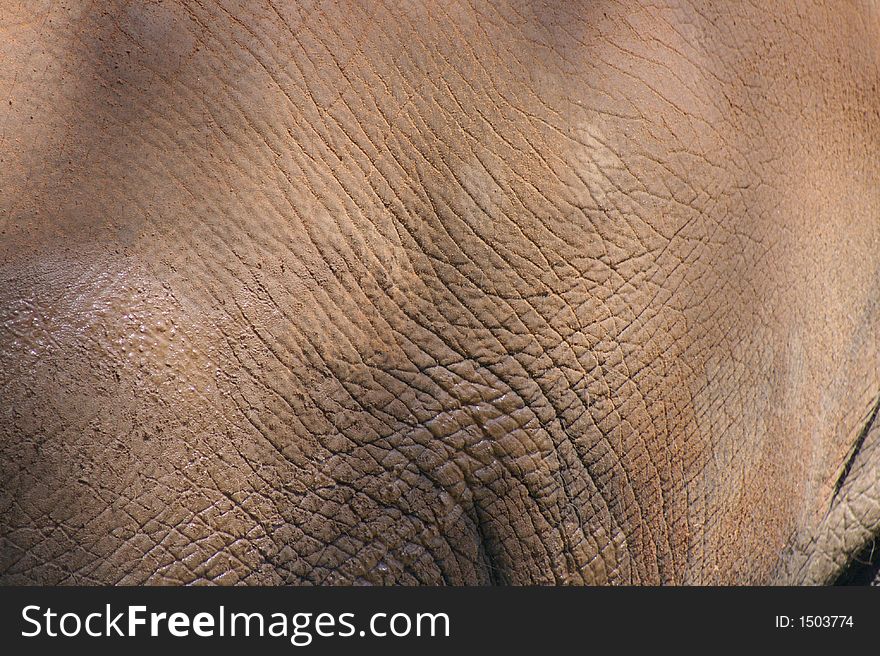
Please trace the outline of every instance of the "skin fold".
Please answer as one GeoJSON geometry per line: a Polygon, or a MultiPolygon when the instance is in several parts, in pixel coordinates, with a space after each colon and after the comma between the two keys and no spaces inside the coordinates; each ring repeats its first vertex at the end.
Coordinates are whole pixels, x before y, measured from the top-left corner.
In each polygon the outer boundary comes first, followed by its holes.
{"type": "Polygon", "coordinates": [[[88,2],[0,2],[0,582],[16,584],[343,584],[644,584],[821,583],[833,581],[876,534],[880,519],[880,449],[873,426],[880,392],[880,8],[876,2],[300,2],[259,0],[88,2]]]}

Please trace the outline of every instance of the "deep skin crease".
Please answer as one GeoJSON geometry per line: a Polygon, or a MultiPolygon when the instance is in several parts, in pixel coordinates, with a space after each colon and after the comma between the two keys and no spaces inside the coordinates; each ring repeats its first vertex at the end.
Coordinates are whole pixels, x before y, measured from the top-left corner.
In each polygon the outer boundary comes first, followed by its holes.
{"type": "Polygon", "coordinates": [[[516,2],[165,2],[2,3],[0,17],[0,583],[331,583],[819,583],[833,580],[880,524],[875,410],[880,388],[880,91],[880,9],[872,2],[516,2]]]}

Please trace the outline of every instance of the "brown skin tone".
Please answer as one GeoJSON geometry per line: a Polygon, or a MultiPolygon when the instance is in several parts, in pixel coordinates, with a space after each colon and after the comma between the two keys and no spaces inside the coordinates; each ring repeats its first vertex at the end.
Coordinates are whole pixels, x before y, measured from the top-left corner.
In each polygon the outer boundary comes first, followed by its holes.
{"type": "Polygon", "coordinates": [[[862,3],[683,3],[676,7],[630,3],[396,3],[166,2],[3,4],[0,12],[0,559],[3,583],[753,583],[830,581],[874,531],[869,498],[877,477],[869,420],[880,390],[880,91],[880,15],[862,3]],[[837,520],[844,508],[859,517],[861,534],[837,520]]]}

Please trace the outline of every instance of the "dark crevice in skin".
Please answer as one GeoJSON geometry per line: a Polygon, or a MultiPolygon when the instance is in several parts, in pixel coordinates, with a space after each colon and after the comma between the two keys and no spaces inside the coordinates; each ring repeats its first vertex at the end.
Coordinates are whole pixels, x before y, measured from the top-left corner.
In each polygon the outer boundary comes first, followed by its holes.
{"type": "Polygon", "coordinates": [[[878,396],[875,402],[870,415],[858,437],[851,453],[842,472],[835,485],[835,490],[832,498],[832,502],[836,499],[841,489],[849,475],[855,461],[860,452],[865,440],[876,420],[880,409],[880,396],[878,396]]]}
{"type": "Polygon", "coordinates": [[[477,507],[477,515],[476,528],[483,558],[489,579],[490,586],[500,586],[506,583],[502,575],[501,569],[498,565],[498,558],[494,553],[484,528],[483,521],[480,510],[477,507]]]}
{"type": "Polygon", "coordinates": [[[836,586],[853,586],[880,585],[880,544],[875,535],[847,564],[832,584],[836,586]]]}

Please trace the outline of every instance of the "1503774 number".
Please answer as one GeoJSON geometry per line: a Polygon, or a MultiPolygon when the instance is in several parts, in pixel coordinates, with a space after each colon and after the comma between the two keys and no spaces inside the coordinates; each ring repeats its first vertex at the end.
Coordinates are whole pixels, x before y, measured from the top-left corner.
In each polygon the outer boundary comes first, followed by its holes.
{"type": "Polygon", "coordinates": [[[802,628],[829,628],[842,627],[853,628],[853,620],[852,616],[846,616],[842,615],[838,616],[834,615],[808,616],[800,616],[798,619],[802,628]]]}
{"type": "Polygon", "coordinates": [[[852,616],[840,615],[807,615],[796,617],[792,617],[784,615],[777,615],[775,624],[777,628],[853,628],[854,624],[852,616]]]}

